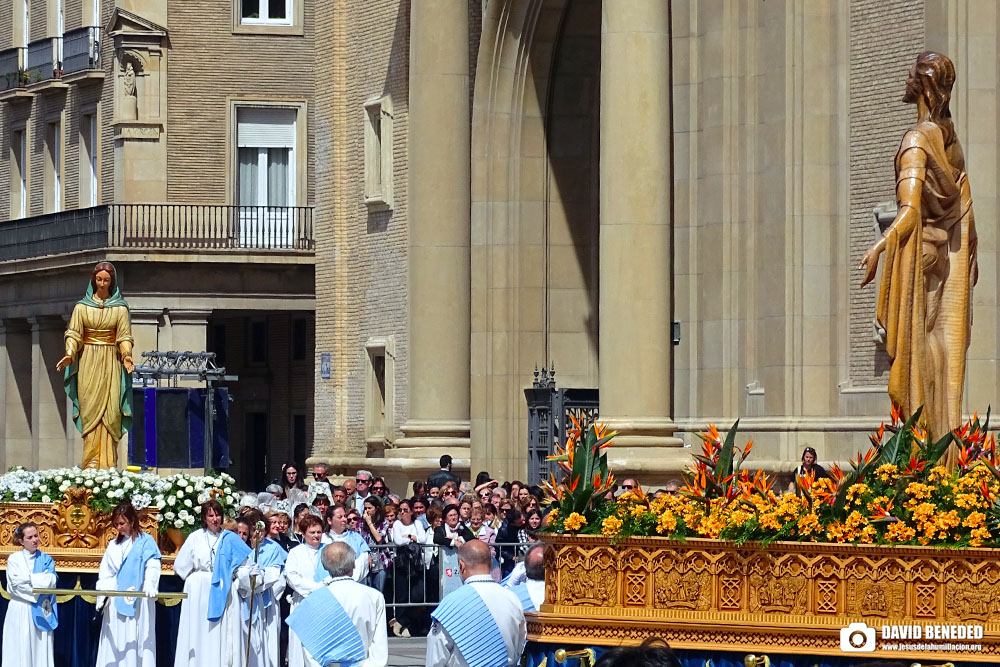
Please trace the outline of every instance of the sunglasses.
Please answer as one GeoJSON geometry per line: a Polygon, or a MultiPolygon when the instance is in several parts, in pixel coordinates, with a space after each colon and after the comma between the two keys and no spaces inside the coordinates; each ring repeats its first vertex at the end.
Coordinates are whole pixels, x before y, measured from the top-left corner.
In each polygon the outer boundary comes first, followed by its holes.
{"type": "Polygon", "coordinates": [[[620,488],[627,489],[632,489],[635,487],[632,485],[622,485],[622,487],[620,488]]]}
{"type": "Polygon", "coordinates": [[[355,479],[356,483],[363,483],[367,484],[371,481],[370,480],[361,478],[357,478],[355,479]]]}
{"type": "Polygon", "coordinates": [[[385,487],[376,485],[372,487],[374,491],[381,491],[385,490],[385,487]]]}
{"type": "Polygon", "coordinates": [[[350,517],[352,518],[348,518],[348,522],[351,523],[355,523],[359,521],[359,518],[357,517],[350,517]]]}

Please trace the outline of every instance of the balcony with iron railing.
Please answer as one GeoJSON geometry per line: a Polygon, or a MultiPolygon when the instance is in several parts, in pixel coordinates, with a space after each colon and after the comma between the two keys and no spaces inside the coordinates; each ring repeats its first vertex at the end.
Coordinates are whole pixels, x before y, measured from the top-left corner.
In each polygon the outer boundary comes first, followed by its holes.
{"type": "Polygon", "coordinates": [[[63,49],[62,74],[64,78],[69,78],[74,74],[101,70],[100,55],[100,27],[83,27],[63,33],[63,49]]]}
{"type": "Polygon", "coordinates": [[[15,47],[0,51],[0,91],[12,90],[20,88],[27,84],[27,77],[25,71],[27,49],[24,47],[15,47]]]}
{"type": "Polygon", "coordinates": [[[37,216],[0,223],[0,262],[25,260],[94,250],[183,252],[188,254],[275,253],[312,257],[315,248],[311,207],[285,207],[164,204],[113,204],[37,216]]]}
{"type": "Polygon", "coordinates": [[[62,49],[62,36],[58,37],[49,37],[29,43],[27,49],[27,60],[25,68],[30,78],[30,83],[44,82],[59,78],[62,74],[62,65],[61,61],[62,49]]]}

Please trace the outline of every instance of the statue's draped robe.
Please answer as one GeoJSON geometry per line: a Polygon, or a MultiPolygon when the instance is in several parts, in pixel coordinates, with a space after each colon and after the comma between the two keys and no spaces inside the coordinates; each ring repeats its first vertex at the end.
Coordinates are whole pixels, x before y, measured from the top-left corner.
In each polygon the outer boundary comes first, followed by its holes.
{"type": "MultiPolygon", "coordinates": [[[[117,445],[131,419],[128,380],[121,358],[131,355],[133,341],[128,307],[123,305],[100,307],[76,303],[65,336],[67,353],[74,358],[74,364],[66,371],[67,391],[74,403],[74,420],[84,439],[83,467],[111,468],[117,464],[117,445]],[[71,381],[74,385],[75,397],[70,388],[71,381]]],[[[88,294],[90,299],[100,305],[100,301],[88,294]]]]}
{"type": "Polygon", "coordinates": [[[912,205],[919,219],[909,234],[892,228],[886,238],[885,260],[878,300],[878,321],[886,330],[886,349],[892,361],[889,378],[889,395],[907,418],[920,406],[925,406],[920,420],[934,440],[961,425],[966,356],[972,321],[972,290],[978,276],[976,256],[977,237],[968,180],[961,149],[957,141],[945,148],[941,129],[935,123],[922,122],[904,136],[895,160],[897,184],[912,177],[923,181],[919,202],[900,202],[900,206],[912,205]]]}

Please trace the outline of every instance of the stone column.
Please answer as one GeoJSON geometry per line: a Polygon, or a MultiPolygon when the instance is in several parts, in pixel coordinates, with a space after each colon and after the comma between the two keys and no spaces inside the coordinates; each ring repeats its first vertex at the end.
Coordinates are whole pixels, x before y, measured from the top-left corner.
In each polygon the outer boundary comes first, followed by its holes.
{"type": "MultiPolygon", "coordinates": [[[[130,313],[131,328],[134,340],[133,353],[133,359],[136,364],[140,363],[142,353],[159,350],[159,333],[163,312],[162,310],[140,310],[132,309],[130,313]]],[[[203,351],[204,346],[196,351],[203,351]]]]}
{"type": "Polygon", "coordinates": [[[669,3],[659,0],[604,0],[602,12],[600,139],[600,300],[599,363],[600,417],[618,431],[616,454],[628,462],[626,468],[651,469],[662,456],[638,448],[679,445],[672,419],[672,360],[671,181],[669,3]]]}
{"type": "Polygon", "coordinates": [[[64,331],[60,320],[29,316],[28,320],[31,330],[31,420],[32,462],[34,469],[45,469],[62,466],[67,459],[67,436],[65,428],[65,414],[66,402],[61,373],[55,370],[55,365],[64,353],[63,336],[64,331]]]}
{"type": "Polygon", "coordinates": [[[5,368],[5,375],[0,378],[4,385],[4,402],[0,409],[3,417],[2,430],[6,449],[5,453],[4,470],[13,465],[23,465],[27,467],[32,465],[31,400],[31,336],[23,321],[13,321],[9,320],[4,323],[3,344],[0,348],[0,362],[5,368]]]}
{"type": "Polygon", "coordinates": [[[401,448],[429,448],[420,453],[413,450],[398,452],[401,457],[435,456],[433,449],[462,447],[466,450],[450,451],[456,459],[468,457],[470,422],[470,217],[471,213],[468,24],[467,0],[423,0],[411,3],[409,101],[408,217],[409,221],[409,419],[402,428],[405,437],[396,441],[401,448]]]}
{"type": "MultiPolygon", "coordinates": [[[[8,374],[10,374],[7,347],[7,331],[5,321],[0,318],[0,424],[6,424],[7,420],[7,392],[8,374]]],[[[0,425],[0,471],[4,471],[8,469],[7,460],[7,447],[6,428],[0,425]]]]}

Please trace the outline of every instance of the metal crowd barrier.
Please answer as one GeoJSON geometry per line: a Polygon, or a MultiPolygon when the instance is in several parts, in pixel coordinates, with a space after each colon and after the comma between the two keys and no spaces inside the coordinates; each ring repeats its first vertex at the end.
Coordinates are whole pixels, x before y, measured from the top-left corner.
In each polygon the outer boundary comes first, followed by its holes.
{"type": "MultiPolygon", "coordinates": [[[[442,597],[462,583],[458,570],[457,548],[414,543],[400,546],[394,544],[376,545],[372,548],[372,557],[376,565],[381,562],[382,555],[388,553],[390,562],[389,566],[381,572],[373,571],[366,582],[372,587],[381,588],[386,600],[388,616],[405,616],[407,608],[420,608],[428,615],[435,608],[442,597]]],[[[532,544],[524,542],[489,543],[494,557],[493,569],[495,577],[501,578],[516,566],[532,544]]]]}

